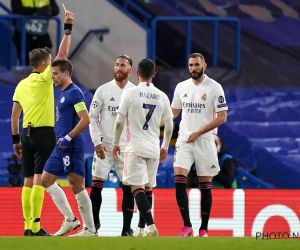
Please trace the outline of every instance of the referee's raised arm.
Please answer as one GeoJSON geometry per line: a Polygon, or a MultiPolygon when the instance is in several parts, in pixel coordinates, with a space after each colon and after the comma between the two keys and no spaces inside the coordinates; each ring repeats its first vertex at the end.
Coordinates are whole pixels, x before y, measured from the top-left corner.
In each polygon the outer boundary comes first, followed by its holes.
{"type": "Polygon", "coordinates": [[[54,60],[59,59],[63,59],[67,58],[69,52],[71,41],[71,35],[73,24],[74,18],[74,14],[71,12],[67,11],[65,14],[64,21],[64,33],[59,49],[58,53],[54,60]]]}

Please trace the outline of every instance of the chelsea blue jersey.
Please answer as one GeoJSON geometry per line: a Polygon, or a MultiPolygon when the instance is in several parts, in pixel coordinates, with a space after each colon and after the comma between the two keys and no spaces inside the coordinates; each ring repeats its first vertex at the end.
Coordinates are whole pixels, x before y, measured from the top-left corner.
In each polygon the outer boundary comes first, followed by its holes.
{"type": "MultiPolygon", "coordinates": [[[[55,128],[56,138],[62,138],[70,132],[78,123],[80,119],[75,109],[74,105],[75,105],[81,102],[86,102],[83,94],[79,87],[72,82],[60,95],[55,111],[56,119],[55,128]]],[[[84,138],[81,132],[76,138],[73,138],[72,142],[74,142],[76,146],[80,146],[80,144],[85,144],[84,138]]]]}

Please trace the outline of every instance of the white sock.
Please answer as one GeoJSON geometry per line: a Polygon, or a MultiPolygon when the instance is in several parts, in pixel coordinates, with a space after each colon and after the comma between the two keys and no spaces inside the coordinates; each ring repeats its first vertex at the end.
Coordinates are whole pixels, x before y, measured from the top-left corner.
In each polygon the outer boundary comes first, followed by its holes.
{"type": "Polygon", "coordinates": [[[72,222],[75,218],[75,216],[73,213],[66,196],[63,190],[58,186],[56,182],[54,184],[45,189],[50,195],[52,198],[54,203],[62,214],[63,214],[66,220],[71,220],[72,222]]]}
{"type": "Polygon", "coordinates": [[[92,204],[89,196],[86,190],[84,190],[79,193],[75,195],[76,199],[78,203],[78,207],[83,221],[85,226],[91,231],[93,232],[97,232],[96,231],[94,224],[92,210],[92,204]]]}

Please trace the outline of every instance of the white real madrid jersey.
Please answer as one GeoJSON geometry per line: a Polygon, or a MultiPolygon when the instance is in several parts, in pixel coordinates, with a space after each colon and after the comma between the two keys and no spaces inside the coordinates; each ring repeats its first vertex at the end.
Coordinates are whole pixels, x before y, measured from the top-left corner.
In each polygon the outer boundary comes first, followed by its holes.
{"type": "MultiPolygon", "coordinates": [[[[91,121],[89,128],[92,141],[95,146],[100,145],[101,141],[112,146],[113,136],[114,124],[121,95],[124,90],[136,86],[132,83],[128,82],[122,90],[116,83],[115,80],[109,82],[100,86],[96,91],[93,98],[90,108],[89,113],[91,121]]],[[[125,140],[125,132],[124,130],[121,137],[120,144],[121,148],[124,148],[125,140]]]]}
{"type": "Polygon", "coordinates": [[[138,156],[148,158],[159,158],[159,153],[160,147],[159,143],[160,125],[161,120],[167,120],[172,118],[172,113],[169,100],[165,93],[156,88],[152,83],[141,82],[137,87],[125,90],[122,95],[118,112],[126,116],[126,131],[127,137],[125,149],[125,152],[132,151],[138,156]]]}
{"type": "MultiPolygon", "coordinates": [[[[182,82],[178,83],[175,89],[174,95],[171,107],[175,109],[182,109],[182,117],[179,128],[179,134],[176,142],[186,142],[191,133],[195,132],[199,130],[213,121],[217,116],[217,112],[223,111],[228,109],[223,89],[221,85],[206,75],[204,79],[200,84],[196,85],[193,82],[191,78],[182,82]]],[[[209,139],[213,139],[215,134],[217,134],[217,128],[200,136],[209,139]]]]}

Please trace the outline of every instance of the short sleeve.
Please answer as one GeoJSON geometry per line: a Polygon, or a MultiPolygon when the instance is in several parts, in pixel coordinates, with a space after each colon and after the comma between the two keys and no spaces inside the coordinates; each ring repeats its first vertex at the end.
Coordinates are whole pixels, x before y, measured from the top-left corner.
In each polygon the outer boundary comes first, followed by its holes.
{"type": "Polygon", "coordinates": [[[70,93],[70,95],[69,99],[72,104],[75,105],[82,102],[85,102],[85,99],[83,94],[81,90],[80,89],[76,89],[70,93]]]}
{"type": "Polygon", "coordinates": [[[48,83],[52,83],[53,82],[52,78],[52,74],[51,65],[50,63],[43,73],[40,73],[41,78],[48,82],[48,83]]]}
{"type": "Polygon", "coordinates": [[[128,112],[129,104],[129,97],[128,99],[129,94],[128,94],[130,89],[128,89],[124,91],[123,92],[120,99],[120,103],[118,109],[118,111],[117,112],[126,116],[128,112]]]}
{"type": "Polygon", "coordinates": [[[217,89],[216,87],[214,102],[214,107],[216,111],[216,112],[225,111],[223,110],[228,110],[228,106],[227,105],[223,88],[222,89],[221,85],[218,85],[217,89]]]}
{"type": "Polygon", "coordinates": [[[175,109],[182,109],[182,102],[180,98],[178,84],[175,89],[173,98],[172,102],[171,107],[175,109]]]}
{"type": "Polygon", "coordinates": [[[18,86],[16,87],[12,100],[13,98],[13,102],[17,102],[20,103],[19,96],[18,86]]]}

